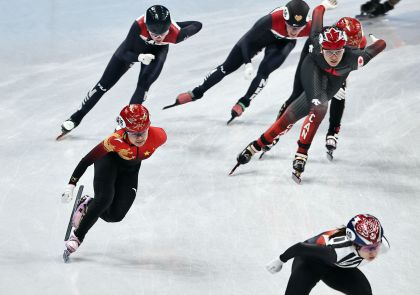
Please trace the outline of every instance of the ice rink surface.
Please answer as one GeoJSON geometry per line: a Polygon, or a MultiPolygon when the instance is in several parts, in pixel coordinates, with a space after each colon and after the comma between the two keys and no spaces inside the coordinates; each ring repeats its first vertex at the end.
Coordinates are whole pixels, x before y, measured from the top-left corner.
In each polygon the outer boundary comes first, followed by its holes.
{"type": "MultiPolygon", "coordinates": [[[[204,26],[200,33],[185,42],[171,47],[162,74],[150,90],[146,105],[151,112],[153,125],[163,127],[168,133],[168,142],[141,166],[137,199],[122,223],[108,224],[100,220],[90,231],[70,264],[64,264],[61,258],[64,235],[72,205],[61,203],[60,196],[79,160],[98,143],[114,131],[116,114],[129,100],[137,82],[139,64],[135,65],[86,117],[78,128],[63,141],[55,142],[61,122],[74,112],[88,91],[99,79],[112,54],[125,37],[133,21],[155,1],[46,1],[1,0],[0,5],[1,42],[0,53],[0,124],[3,133],[0,143],[0,280],[1,294],[224,294],[284,294],[292,262],[287,263],[281,272],[273,276],[264,269],[265,264],[293,244],[344,223],[355,214],[367,212],[380,217],[392,250],[361,269],[369,279],[375,294],[420,294],[419,280],[420,206],[420,86],[418,74],[420,66],[420,1],[403,0],[386,17],[364,24],[364,33],[373,33],[387,41],[388,48],[363,69],[350,75],[346,106],[335,160],[331,163],[325,157],[324,139],[329,116],[324,120],[312,145],[302,185],[296,185],[291,178],[291,165],[301,124],[297,124],[263,160],[254,159],[230,178],[226,175],[236,162],[236,155],[271,125],[281,105],[290,94],[302,40],[282,67],[271,75],[267,86],[240,118],[227,127],[231,107],[246,91],[250,81],[243,80],[243,67],[211,89],[200,101],[162,112],[162,107],[173,102],[176,95],[199,84],[209,70],[223,62],[233,46],[258,18],[286,2],[265,0],[162,1],[171,11],[173,20],[200,20],[204,26]]],[[[343,16],[355,16],[362,1],[347,1],[325,15],[325,24],[331,24],[343,16]]],[[[91,167],[80,181],[86,193],[93,194],[91,167]]],[[[311,294],[338,294],[320,282],[311,294]]],[[[255,69],[262,58],[261,53],[253,61],[255,69]]],[[[318,2],[310,0],[308,4],[313,8],[318,2]]]]}

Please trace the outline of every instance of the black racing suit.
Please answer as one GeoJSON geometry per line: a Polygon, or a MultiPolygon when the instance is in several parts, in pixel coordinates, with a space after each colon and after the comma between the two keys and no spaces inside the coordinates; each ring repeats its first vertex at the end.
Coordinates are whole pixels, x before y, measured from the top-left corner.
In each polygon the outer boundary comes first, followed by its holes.
{"type": "MultiPolygon", "coordinates": [[[[285,293],[287,295],[308,295],[318,282],[322,280],[327,285],[333,289],[349,295],[372,295],[372,290],[368,280],[358,267],[368,262],[359,255],[358,250],[358,246],[353,244],[346,236],[345,228],[325,232],[304,242],[295,244],[288,249],[279,257],[282,263],[294,258],[292,270],[285,293]]],[[[389,248],[389,243],[384,236],[380,248],[380,253],[385,253],[389,248]]]]}
{"type": "Polygon", "coordinates": [[[328,102],[337,92],[347,78],[350,72],[356,70],[363,65],[365,65],[375,56],[385,48],[385,41],[379,40],[362,50],[345,47],[345,51],[341,60],[337,66],[333,67],[329,66],[323,56],[319,42],[319,34],[323,28],[322,24],[323,6],[319,6],[314,10],[313,17],[313,22],[311,30],[310,45],[310,51],[298,66],[300,69],[297,74],[299,79],[300,86],[295,89],[301,89],[294,94],[298,96],[290,105],[283,114],[260,138],[258,141],[260,147],[271,144],[276,137],[284,134],[292,127],[294,123],[306,116],[300,135],[298,152],[306,155],[315,134],[325,115],[328,108],[328,102]]]}
{"type": "MultiPolygon", "coordinates": [[[[266,85],[266,81],[271,73],[278,68],[279,68],[296,45],[296,40],[288,38],[286,32],[281,32],[287,36],[281,36],[278,34],[273,33],[273,27],[279,24],[285,28],[284,18],[276,18],[275,10],[270,14],[266,15],[258,20],[254,25],[235,45],[224,62],[211,71],[202,84],[192,90],[194,100],[201,98],[205,92],[218,83],[226,76],[237,70],[240,66],[251,62],[251,58],[265,48],[265,52],[264,57],[259,66],[256,76],[252,81],[245,95],[238,101],[244,107],[248,107],[251,101],[262,89],[266,85]]],[[[297,37],[303,37],[308,36],[310,29],[310,22],[297,37]]]]}
{"type": "Polygon", "coordinates": [[[175,43],[179,43],[201,30],[202,24],[196,21],[177,22],[171,26],[169,35],[174,37],[172,41],[161,43],[163,44],[155,44],[144,27],[142,28],[136,20],[131,27],[126,38],[121,44],[111,58],[99,82],[89,91],[80,108],[70,118],[77,126],[83,118],[95,105],[103,95],[106,92],[114,86],[117,82],[138,59],[139,54],[153,54],[156,58],[148,65],[142,64],[138,79],[137,86],[130,100],[130,104],[142,104],[146,98],[147,92],[154,81],[159,77],[168,53],[169,44],[175,43]],[[178,26],[174,31],[177,32],[171,32],[172,28],[178,26]]]}

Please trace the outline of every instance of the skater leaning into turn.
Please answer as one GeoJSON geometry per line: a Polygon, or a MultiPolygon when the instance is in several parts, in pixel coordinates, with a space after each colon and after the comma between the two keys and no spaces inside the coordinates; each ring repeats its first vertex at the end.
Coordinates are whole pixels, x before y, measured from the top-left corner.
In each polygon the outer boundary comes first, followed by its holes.
{"type": "Polygon", "coordinates": [[[378,16],[385,15],[388,11],[392,10],[397,3],[401,1],[399,0],[388,0],[381,3],[380,0],[370,0],[362,5],[361,6],[361,13],[360,17],[362,18],[366,17],[369,18],[373,18],[378,16]]]}
{"type": "MultiPolygon", "coordinates": [[[[331,100],[330,109],[329,126],[326,137],[326,145],[328,158],[332,161],[333,155],[333,151],[336,149],[338,140],[338,135],[341,125],[341,121],[345,107],[346,91],[346,80],[341,87],[331,100]]],[[[361,24],[357,19],[349,17],[343,17],[334,25],[336,26],[344,31],[347,37],[346,44],[347,47],[355,49],[363,49],[366,47],[367,41],[364,35],[361,24]]],[[[287,108],[303,91],[303,87],[300,81],[300,76],[301,66],[304,59],[309,52],[309,48],[310,40],[308,39],[303,48],[297,68],[295,76],[292,94],[286,102],[282,106],[277,116],[277,120],[285,112],[287,108]]],[[[270,150],[272,146],[264,146],[264,151],[270,150]]],[[[278,137],[273,143],[276,144],[278,141],[278,137]]]]}
{"type": "Polygon", "coordinates": [[[169,48],[169,44],[175,44],[183,41],[201,30],[202,24],[196,21],[173,22],[168,9],[161,5],[154,5],[147,9],[146,14],[136,19],[132,25],[126,38],[121,44],[113,55],[106,68],[99,82],[89,91],[80,108],[67,119],[61,126],[63,135],[69,132],[79,125],[84,116],[89,112],[105,93],[114,86],[117,82],[135,62],[141,62],[141,68],[138,79],[137,86],[130,100],[130,104],[142,104],[146,98],[148,90],[160,74],[166,59],[169,48]]]}
{"type": "Polygon", "coordinates": [[[297,121],[306,116],[302,126],[298,143],[298,149],[293,162],[294,180],[300,183],[300,175],[304,170],[308,155],[309,148],[317,130],[328,109],[328,102],[338,91],[348,76],[350,72],[358,69],[366,64],[379,53],[385,49],[385,41],[371,36],[374,43],[362,50],[345,47],[346,39],[344,31],[335,26],[322,27],[324,7],[320,6],[314,10],[310,41],[310,52],[304,59],[301,66],[300,79],[303,89],[298,98],[294,100],[279,119],[257,140],[250,143],[237,157],[238,165],[248,163],[253,155],[260,151],[265,146],[272,144],[275,138],[286,133],[297,121]]]}
{"type": "MultiPolygon", "coordinates": [[[[180,94],[177,98],[175,103],[169,107],[194,101],[201,98],[205,92],[218,83],[226,76],[237,70],[241,65],[245,64],[244,73],[245,77],[251,79],[253,76],[253,68],[251,60],[260,50],[265,49],[264,57],[260,64],[256,75],[252,81],[247,92],[234,106],[231,111],[232,119],[236,117],[240,116],[266,84],[269,75],[283,63],[296,44],[296,39],[309,36],[311,25],[311,21],[308,22],[308,17],[309,7],[305,1],[301,0],[292,0],[283,7],[274,10],[269,14],[259,19],[254,25],[235,45],[224,62],[213,70],[209,74],[201,85],[188,92],[180,94]]],[[[321,5],[329,10],[336,7],[336,0],[324,0],[321,5]]]]}
{"type": "Polygon", "coordinates": [[[84,239],[88,231],[96,222],[100,218],[107,222],[120,222],[125,216],[136,198],[139,171],[142,161],[151,157],[155,150],[166,142],[166,132],[161,128],[150,126],[149,111],[141,104],[132,104],[123,108],[117,120],[121,128],[96,146],[79,162],[72,175],[65,191],[62,196],[63,202],[68,202],[72,199],[75,186],[88,167],[94,163],[94,178],[93,182],[94,192],[94,198],[87,196],[82,197],[72,218],[72,224],[73,228],[70,237],[65,243],[66,248],[69,253],[76,251],[84,239]]]}
{"type": "Polygon", "coordinates": [[[273,274],[280,271],[284,263],[292,259],[294,259],[290,276],[285,293],[287,295],[308,295],[319,281],[323,281],[325,284],[333,289],[348,295],[372,295],[372,290],[368,280],[358,267],[374,260],[378,255],[387,252],[390,247],[388,242],[384,235],[383,229],[378,219],[372,215],[366,214],[359,214],[351,219],[346,226],[343,226],[333,230],[327,231],[305,241],[292,246],[266,266],[267,270],[273,274]]]}

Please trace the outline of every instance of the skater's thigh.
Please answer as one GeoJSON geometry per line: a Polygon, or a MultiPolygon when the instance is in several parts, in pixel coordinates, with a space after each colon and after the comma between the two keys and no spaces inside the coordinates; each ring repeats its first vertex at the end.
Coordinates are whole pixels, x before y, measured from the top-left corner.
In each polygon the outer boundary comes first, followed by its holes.
{"type": "Polygon", "coordinates": [[[240,66],[244,64],[244,60],[243,57],[242,52],[239,46],[235,45],[229,54],[227,58],[223,63],[221,66],[223,67],[223,71],[224,71],[226,75],[231,73],[237,70],[240,66]]]}
{"type": "Polygon", "coordinates": [[[352,295],[371,295],[372,293],[371,287],[369,282],[363,273],[357,268],[342,268],[336,267],[330,271],[323,276],[322,281],[326,284],[332,288],[341,292],[345,294],[352,295]]]}
{"type": "Polygon", "coordinates": [[[310,108],[310,104],[308,101],[304,92],[302,92],[287,108],[283,115],[287,118],[289,122],[294,124],[296,122],[302,118],[309,114],[310,108]]]}
{"type": "Polygon", "coordinates": [[[293,262],[291,275],[288,282],[285,294],[288,295],[305,295],[310,293],[310,292],[321,279],[322,275],[325,271],[325,267],[318,263],[313,260],[306,259],[301,257],[296,257],[293,262]]]}
{"type": "Polygon", "coordinates": [[[114,197],[115,191],[115,185],[117,177],[118,169],[118,161],[116,161],[114,153],[110,153],[95,162],[94,167],[95,172],[94,175],[94,193],[95,191],[94,200],[94,206],[107,207],[111,204],[114,197]]]}
{"type": "Polygon", "coordinates": [[[168,47],[162,47],[155,56],[155,60],[154,60],[148,65],[141,65],[141,70],[139,74],[137,85],[140,86],[145,87],[147,91],[151,85],[159,76],[162,70],[167,57],[168,51],[168,47]]]}
{"type": "Polygon", "coordinates": [[[106,68],[99,82],[101,86],[108,90],[113,87],[116,83],[127,71],[132,65],[132,63],[127,62],[120,59],[114,55],[113,55],[106,68]]]}
{"type": "Polygon", "coordinates": [[[141,165],[137,165],[123,171],[119,173],[115,185],[115,196],[112,203],[108,209],[108,213],[109,217],[113,219],[114,222],[121,221],[125,216],[131,207],[135,199],[137,193],[138,181],[138,172],[141,165]]]}
{"type": "Polygon", "coordinates": [[[275,70],[279,68],[285,60],[290,53],[294,46],[295,42],[289,42],[285,41],[278,44],[273,44],[266,47],[264,57],[260,64],[258,69],[258,73],[263,74],[267,76],[275,70]]]}

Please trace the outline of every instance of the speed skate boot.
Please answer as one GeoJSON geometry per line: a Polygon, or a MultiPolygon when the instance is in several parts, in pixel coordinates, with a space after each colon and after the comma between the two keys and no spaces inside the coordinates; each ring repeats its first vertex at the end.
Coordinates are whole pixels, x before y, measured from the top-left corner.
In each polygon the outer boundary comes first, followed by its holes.
{"type": "Polygon", "coordinates": [[[232,175],[235,170],[241,165],[247,164],[251,159],[253,155],[261,151],[261,147],[258,145],[257,141],[252,141],[237,157],[237,162],[233,169],[230,171],[229,175],[232,175]]]}
{"type": "Polygon", "coordinates": [[[62,123],[61,128],[61,133],[56,139],[58,140],[68,133],[72,131],[74,129],[80,124],[80,120],[75,120],[74,118],[70,117],[62,123]]]}
{"type": "Polygon", "coordinates": [[[79,201],[76,209],[73,215],[72,220],[72,225],[74,229],[77,229],[79,226],[81,221],[86,214],[87,212],[89,203],[93,200],[93,198],[89,196],[85,195],[79,201]]]}
{"type": "Polygon", "coordinates": [[[308,156],[304,154],[298,153],[295,154],[295,158],[293,161],[293,167],[294,171],[292,173],[292,177],[295,182],[299,184],[301,181],[301,175],[304,171],[306,163],[308,156]]]}
{"type": "Polygon", "coordinates": [[[166,109],[174,107],[179,105],[188,103],[200,98],[202,97],[196,97],[193,93],[192,91],[187,91],[189,92],[182,93],[178,95],[174,103],[170,105],[163,107],[163,109],[166,109]]]}
{"type": "Polygon", "coordinates": [[[335,149],[336,151],[337,146],[338,138],[336,134],[334,135],[327,135],[326,138],[326,142],[327,156],[328,160],[332,161],[333,159],[333,153],[335,149]]]}
{"type": "Polygon", "coordinates": [[[65,263],[69,262],[69,256],[77,250],[80,245],[82,241],[74,234],[74,228],[73,228],[69,237],[67,241],[65,241],[65,246],[66,248],[63,253],[63,259],[65,263]]]}
{"type": "Polygon", "coordinates": [[[231,119],[226,123],[228,124],[232,121],[237,117],[241,116],[245,109],[250,106],[251,99],[250,101],[250,99],[246,97],[241,97],[237,102],[232,108],[231,113],[231,119]]]}
{"type": "Polygon", "coordinates": [[[252,156],[260,151],[261,151],[261,147],[258,145],[257,141],[252,141],[237,157],[237,161],[238,163],[243,165],[248,163],[251,160],[252,156]]]}
{"type": "Polygon", "coordinates": [[[278,142],[280,137],[276,137],[271,144],[267,145],[263,147],[262,148],[262,152],[259,158],[260,160],[264,155],[264,154],[272,149],[278,142]]]}
{"type": "Polygon", "coordinates": [[[193,101],[194,95],[192,92],[193,91],[187,91],[189,92],[182,93],[177,96],[176,102],[179,104],[184,104],[193,101]]]}

